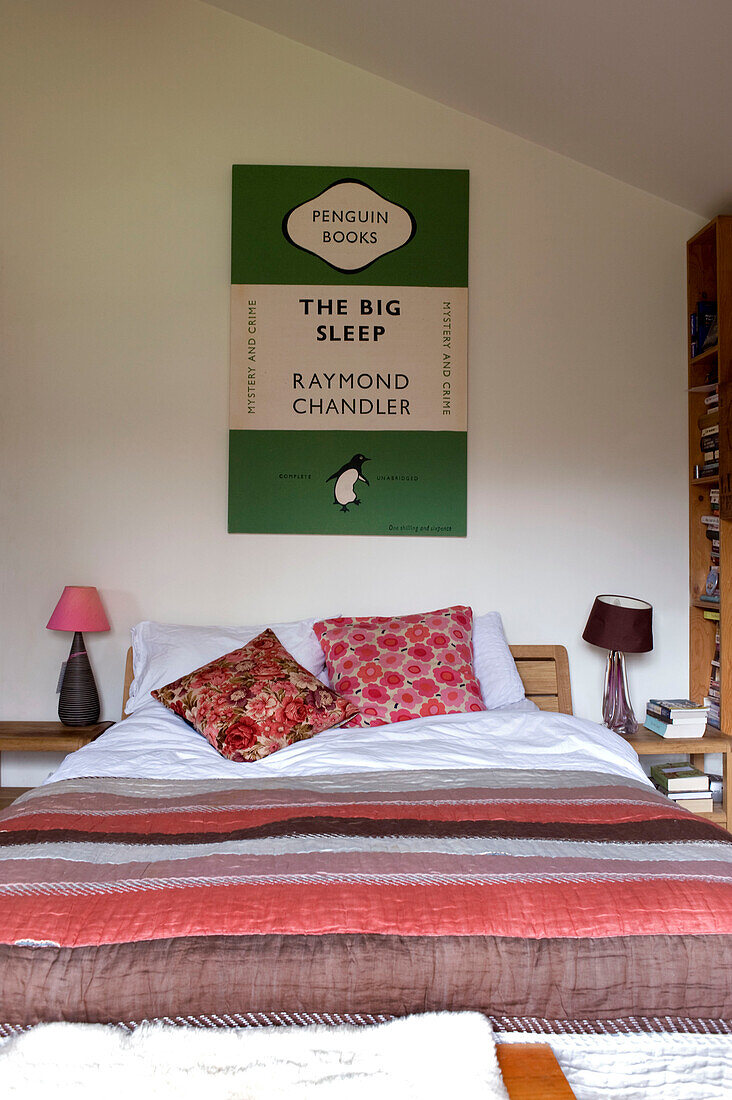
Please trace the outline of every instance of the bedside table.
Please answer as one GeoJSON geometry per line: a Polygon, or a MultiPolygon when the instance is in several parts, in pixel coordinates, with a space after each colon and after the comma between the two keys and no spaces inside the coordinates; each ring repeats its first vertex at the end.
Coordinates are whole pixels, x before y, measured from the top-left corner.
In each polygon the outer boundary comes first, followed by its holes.
{"type": "MultiPolygon", "coordinates": [[[[0,754],[4,751],[69,753],[91,742],[112,725],[112,722],[103,722],[88,726],[69,727],[59,722],[26,722],[0,721],[0,754]]],[[[4,808],[30,788],[0,787],[0,809],[4,808]]]]}
{"type": "Polygon", "coordinates": [[[721,810],[716,810],[711,813],[698,814],[722,825],[730,831],[732,824],[732,801],[729,797],[728,784],[732,775],[732,737],[709,727],[702,738],[664,738],[643,726],[639,726],[637,734],[623,737],[640,756],[657,755],[688,755],[692,765],[700,770],[704,770],[704,753],[722,753],[723,800],[721,810]]]}

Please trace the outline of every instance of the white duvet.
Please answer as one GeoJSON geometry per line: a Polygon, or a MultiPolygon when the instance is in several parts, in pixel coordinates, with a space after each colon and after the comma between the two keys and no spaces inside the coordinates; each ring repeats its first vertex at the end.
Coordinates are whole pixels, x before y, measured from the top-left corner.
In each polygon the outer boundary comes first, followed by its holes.
{"type": "Polygon", "coordinates": [[[151,700],[129,717],[114,726],[94,742],[68,756],[46,782],[87,776],[160,779],[235,778],[244,775],[308,775],[375,770],[502,768],[538,768],[602,772],[649,783],[634,752],[624,740],[605,727],[567,715],[542,712],[527,700],[499,710],[424,718],[382,726],[331,730],[280,750],[257,763],[237,763],[224,759],[203,737],[157,702],[151,700]]]}

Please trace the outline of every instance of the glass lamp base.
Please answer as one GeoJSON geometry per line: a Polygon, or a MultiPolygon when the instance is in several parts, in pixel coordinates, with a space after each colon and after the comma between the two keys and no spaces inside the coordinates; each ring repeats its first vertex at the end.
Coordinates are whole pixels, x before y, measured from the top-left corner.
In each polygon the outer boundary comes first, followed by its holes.
{"type": "Polygon", "coordinates": [[[638,725],[631,705],[627,683],[624,655],[617,651],[610,651],[608,655],[605,678],[603,702],[603,723],[609,728],[621,734],[632,735],[637,732],[638,725]]]}

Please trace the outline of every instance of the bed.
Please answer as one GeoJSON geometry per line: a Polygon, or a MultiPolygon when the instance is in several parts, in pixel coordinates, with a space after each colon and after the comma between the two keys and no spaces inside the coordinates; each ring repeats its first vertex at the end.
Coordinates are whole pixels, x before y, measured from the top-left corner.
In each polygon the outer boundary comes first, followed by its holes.
{"type": "MultiPolygon", "coordinates": [[[[207,1027],[344,1021],[366,1023],[419,1011],[477,1009],[489,1017],[502,1042],[549,1041],[579,1097],[653,1095],[618,1087],[619,1050],[641,1080],[653,1053],[683,1075],[702,1056],[718,1067],[728,1061],[732,1034],[732,837],[717,825],[679,809],[652,788],[630,747],[606,729],[573,717],[567,655],[562,646],[517,646],[510,649],[527,698],[492,711],[431,717],[365,729],[335,729],[274,754],[242,777],[241,766],[203,754],[200,736],[180,722],[176,730],[148,703],[63,764],[50,783],[25,795],[0,816],[0,1035],[49,1019],[125,1023],[161,1018],[207,1027]]],[[[713,1097],[707,1077],[684,1088],[685,1097],[713,1097]]],[[[133,660],[128,656],[124,699],[129,695],[133,660]]],[[[717,1070],[714,1087],[726,1087],[717,1070]]]]}

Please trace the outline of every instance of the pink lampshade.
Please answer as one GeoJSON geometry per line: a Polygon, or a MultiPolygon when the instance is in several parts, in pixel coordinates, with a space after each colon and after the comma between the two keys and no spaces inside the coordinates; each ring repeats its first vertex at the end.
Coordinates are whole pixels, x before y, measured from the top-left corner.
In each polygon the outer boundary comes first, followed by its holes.
{"type": "Polygon", "coordinates": [[[48,629],[68,631],[94,632],[107,631],[110,627],[96,587],[92,586],[66,586],[47,624],[48,629]]]}

